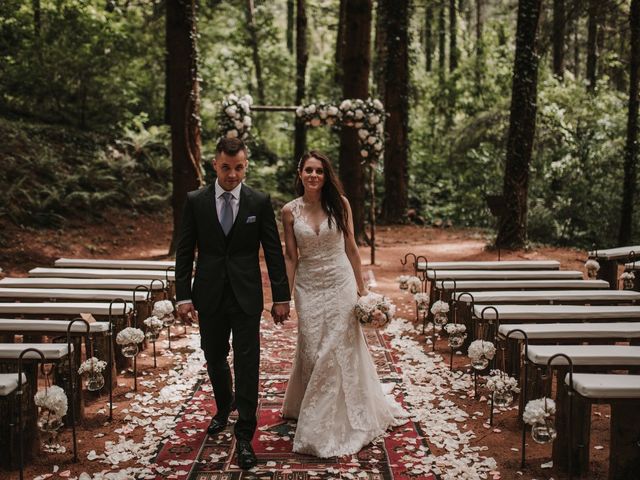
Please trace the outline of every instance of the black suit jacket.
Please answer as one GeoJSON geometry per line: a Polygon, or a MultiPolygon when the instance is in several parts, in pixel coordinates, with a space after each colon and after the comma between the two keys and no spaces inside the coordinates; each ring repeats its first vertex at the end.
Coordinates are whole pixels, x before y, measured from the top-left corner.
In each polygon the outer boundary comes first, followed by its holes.
{"type": "Polygon", "coordinates": [[[227,278],[243,311],[249,315],[259,315],[263,308],[262,280],[259,263],[259,248],[262,244],[268,270],[274,302],[289,301],[290,294],[283,254],[274,214],[269,196],[243,185],[241,189],[238,214],[229,235],[225,236],[217,216],[214,184],[188,193],[184,208],[176,255],[176,301],[191,299],[200,315],[206,316],[213,313],[221,301],[227,278]],[[191,286],[192,267],[196,248],[198,252],[194,282],[191,286]]]}

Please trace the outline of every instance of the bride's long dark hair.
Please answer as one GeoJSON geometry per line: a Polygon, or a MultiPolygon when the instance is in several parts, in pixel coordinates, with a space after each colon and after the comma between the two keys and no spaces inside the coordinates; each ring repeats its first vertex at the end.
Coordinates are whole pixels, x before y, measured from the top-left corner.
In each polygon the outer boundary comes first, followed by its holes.
{"type": "Polygon", "coordinates": [[[304,186],[301,180],[300,175],[304,168],[306,161],[311,158],[318,160],[322,163],[324,174],[324,182],[321,193],[321,205],[328,217],[329,227],[334,221],[339,230],[346,236],[348,235],[348,214],[343,200],[344,192],[342,185],[335,172],[327,156],[317,151],[311,150],[303,155],[300,160],[298,166],[298,174],[296,178],[296,191],[299,196],[304,195],[304,186]]]}

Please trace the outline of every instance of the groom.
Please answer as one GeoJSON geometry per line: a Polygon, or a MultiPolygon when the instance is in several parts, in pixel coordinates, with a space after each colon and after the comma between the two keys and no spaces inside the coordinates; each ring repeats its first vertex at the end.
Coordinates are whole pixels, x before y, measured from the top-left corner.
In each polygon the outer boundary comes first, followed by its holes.
{"type": "Polygon", "coordinates": [[[239,139],[223,138],[218,142],[213,166],[218,176],[215,184],[187,194],[176,253],[176,295],[179,316],[187,323],[197,319],[200,326],[201,339],[218,411],[207,428],[210,436],[225,430],[230,412],[237,407],[239,417],[234,431],[238,446],[238,465],[244,469],[250,469],[258,463],[251,443],[257,424],[259,376],[259,325],[263,305],[262,282],[259,260],[259,248],[262,244],[268,270],[274,304],[271,311],[274,321],[279,324],[288,318],[290,293],[282,250],[274,213],[268,195],[251,189],[242,183],[248,166],[246,145],[239,139]],[[227,360],[231,332],[234,355],[235,397],[233,390],[231,373],[227,360]],[[195,248],[199,251],[193,287],[191,281],[195,248]]]}

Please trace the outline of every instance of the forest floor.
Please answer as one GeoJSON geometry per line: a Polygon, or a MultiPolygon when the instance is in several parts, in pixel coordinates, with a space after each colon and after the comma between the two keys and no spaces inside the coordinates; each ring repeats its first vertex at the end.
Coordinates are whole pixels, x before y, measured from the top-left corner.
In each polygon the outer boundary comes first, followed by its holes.
{"type": "MultiPolygon", "coordinates": [[[[64,229],[52,230],[22,229],[9,225],[3,225],[0,241],[0,266],[8,276],[25,276],[28,270],[36,266],[51,266],[58,256],[72,257],[165,259],[171,237],[171,214],[132,217],[120,214],[107,215],[99,224],[68,224],[64,229]]],[[[368,246],[361,249],[365,275],[376,280],[375,290],[391,297],[401,311],[407,312],[406,318],[412,319],[413,300],[397,288],[396,276],[408,273],[399,261],[408,251],[423,255],[433,261],[460,260],[497,260],[497,252],[487,249],[488,237],[485,232],[469,229],[440,229],[411,226],[381,226],[377,232],[376,265],[370,266],[368,246]]],[[[476,432],[470,444],[487,448],[481,454],[496,460],[499,473],[488,478],[519,479],[559,479],[564,477],[547,464],[551,456],[551,447],[536,445],[528,435],[527,468],[519,469],[520,431],[518,427],[516,409],[511,409],[498,414],[491,429],[487,426],[488,407],[486,399],[475,400],[470,396],[450,395],[446,398],[470,415],[463,428],[476,432]]],[[[119,376],[119,384],[115,391],[114,423],[110,425],[105,421],[106,396],[97,397],[87,402],[87,420],[78,430],[80,464],[70,463],[68,432],[61,434],[60,442],[66,449],[66,453],[49,453],[39,456],[26,472],[26,478],[73,478],[84,472],[100,472],[105,465],[87,460],[87,451],[103,451],[107,440],[117,441],[119,433],[134,438],[143,436],[144,432],[128,432],[126,414],[132,406],[132,378],[119,376]]],[[[173,353],[159,356],[157,370],[145,371],[152,364],[149,349],[139,357],[138,367],[151,382],[139,382],[139,392],[157,393],[171,376],[170,371],[187,351],[188,338],[176,336],[173,353]]],[[[594,406],[592,414],[590,479],[605,479],[607,471],[609,434],[608,406],[594,406]]],[[[540,247],[526,251],[502,252],[502,259],[555,259],[560,261],[563,269],[582,269],[587,252],[562,248],[540,247]]],[[[454,356],[454,369],[469,370],[467,356],[454,356]]],[[[445,340],[438,340],[435,350],[448,360],[449,350],[445,340]]],[[[431,351],[417,325],[413,337],[423,345],[426,353],[431,351]]],[[[124,468],[136,462],[124,458],[119,465],[124,468]]],[[[437,456],[446,453],[430,446],[437,456]]],[[[6,472],[0,472],[0,477],[7,479],[6,472]]],[[[15,471],[9,478],[17,478],[15,471]]]]}

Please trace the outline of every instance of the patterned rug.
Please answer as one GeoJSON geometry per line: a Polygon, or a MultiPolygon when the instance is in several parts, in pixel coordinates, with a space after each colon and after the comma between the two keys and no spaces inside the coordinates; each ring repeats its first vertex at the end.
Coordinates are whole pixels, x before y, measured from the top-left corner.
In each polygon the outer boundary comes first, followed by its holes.
{"type": "MultiPolygon", "coordinates": [[[[304,480],[350,478],[379,480],[386,479],[435,479],[433,475],[412,471],[412,459],[429,454],[428,447],[418,426],[411,421],[390,431],[382,438],[367,446],[356,455],[326,459],[320,459],[312,456],[295,454],[292,450],[295,422],[283,420],[280,415],[286,384],[294,355],[296,327],[292,321],[281,327],[276,327],[269,321],[263,320],[261,338],[261,387],[258,430],[253,443],[259,462],[257,468],[247,472],[240,470],[236,463],[235,446],[231,425],[214,439],[206,436],[206,429],[215,410],[209,381],[205,378],[184,409],[173,436],[162,448],[156,460],[162,475],[157,477],[181,480],[222,480],[251,479],[304,480]]],[[[374,330],[366,330],[366,337],[380,377],[384,383],[400,383],[401,375],[394,359],[394,352],[383,334],[374,330]]],[[[396,399],[402,403],[401,388],[396,388],[396,399]]],[[[231,424],[236,420],[232,415],[231,424]]]]}

